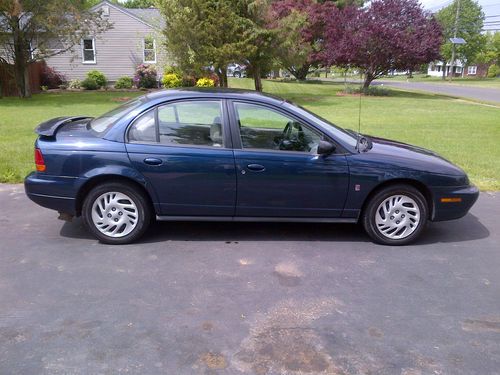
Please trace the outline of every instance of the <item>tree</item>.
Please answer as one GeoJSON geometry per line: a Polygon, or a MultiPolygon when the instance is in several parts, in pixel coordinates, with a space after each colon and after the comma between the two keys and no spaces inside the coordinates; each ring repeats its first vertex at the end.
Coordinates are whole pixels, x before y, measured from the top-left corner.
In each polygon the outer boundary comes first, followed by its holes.
{"type": "Polygon", "coordinates": [[[365,73],[364,90],[366,91],[373,80],[387,73],[391,70],[413,70],[422,64],[428,63],[440,57],[439,50],[442,40],[442,36],[439,24],[430,14],[425,12],[416,0],[374,0],[365,8],[347,7],[341,10],[332,10],[328,16],[322,58],[326,65],[338,65],[346,67],[357,67],[365,73]]]}
{"type": "Polygon", "coordinates": [[[498,63],[500,62],[500,32],[494,33],[488,33],[484,35],[484,44],[480,52],[476,56],[473,62],[485,64],[498,63]]]}
{"type": "Polygon", "coordinates": [[[275,53],[280,63],[284,67],[299,80],[305,80],[309,71],[312,66],[317,66],[320,61],[318,58],[319,49],[321,48],[324,33],[325,17],[331,10],[335,6],[333,2],[326,2],[322,4],[314,0],[280,0],[273,3],[270,16],[271,21],[269,27],[275,30],[277,35],[275,53]]]}
{"type": "Polygon", "coordinates": [[[456,28],[456,36],[464,39],[466,44],[456,46],[456,58],[464,63],[473,61],[484,45],[485,39],[481,33],[483,26],[484,14],[480,5],[476,2],[472,0],[456,0],[451,4],[436,13],[436,18],[439,22],[443,31],[443,43],[441,49],[441,54],[444,58],[443,79],[446,73],[446,64],[451,60],[452,52],[452,44],[449,39],[454,37],[456,28]],[[458,5],[459,7],[458,20],[455,26],[458,5]]]}
{"type": "Polygon", "coordinates": [[[128,0],[120,4],[127,8],[152,8],[156,7],[156,1],[154,0],[128,0]]]}
{"type": "Polygon", "coordinates": [[[62,1],[58,0],[1,0],[0,5],[0,24],[3,31],[0,35],[0,62],[10,69],[10,73],[14,77],[20,97],[30,97],[29,66],[35,62],[67,51],[81,42],[82,35],[95,35],[111,27],[107,20],[101,18],[100,13],[88,11],[85,1],[73,0],[62,1]]]}

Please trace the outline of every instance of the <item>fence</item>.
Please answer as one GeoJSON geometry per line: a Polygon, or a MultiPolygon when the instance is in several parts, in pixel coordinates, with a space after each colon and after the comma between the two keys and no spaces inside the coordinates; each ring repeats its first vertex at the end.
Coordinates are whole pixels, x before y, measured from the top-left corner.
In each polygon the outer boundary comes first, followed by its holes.
{"type": "MultiPolygon", "coordinates": [[[[18,90],[16,86],[14,77],[11,74],[13,67],[5,64],[0,64],[0,84],[1,96],[18,96],[18,90]]],[[[44,64],[44,62],[38,62],[32,63],[29,67],[30,87],[32,93],[37,93],[41,91],[40,87],[41,79],[41,75],[44,64]]]]}

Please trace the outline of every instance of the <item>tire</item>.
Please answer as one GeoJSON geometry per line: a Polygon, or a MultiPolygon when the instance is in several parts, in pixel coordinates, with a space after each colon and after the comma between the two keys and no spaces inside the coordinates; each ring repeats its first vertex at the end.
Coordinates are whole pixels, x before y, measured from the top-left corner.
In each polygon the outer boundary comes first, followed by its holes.
{"type": "Polygon", "coordinates": [[[234,72],[233,75],[233,77],[237,78],[241,78],[241,73],[237,71],[238,72],[234,72]]]}
{"type": "Polygon", "coordinates": [[[82,210],[82,215],[83,221],[88,230],[102,243],[111,244],[126,244],[131,243],[140,238],[145,232],[149,226],[151,220],[152,212],[149,202],[143,193],[131,184],[127,183],[116,183],[112,182],[98,185],[91,190],[84,199],[82,210]]]}
{"type": "Polygon", "coordinates": [[[374,242],[381,244],[397,246],[409,244],[418,238],[426,226],[428,218],[428,205],[426,200],[420,191],[409,185],[393,185],[384,188],[377,192],[368,202],[362,217],[362,223],[365,230],[374,242]]]}

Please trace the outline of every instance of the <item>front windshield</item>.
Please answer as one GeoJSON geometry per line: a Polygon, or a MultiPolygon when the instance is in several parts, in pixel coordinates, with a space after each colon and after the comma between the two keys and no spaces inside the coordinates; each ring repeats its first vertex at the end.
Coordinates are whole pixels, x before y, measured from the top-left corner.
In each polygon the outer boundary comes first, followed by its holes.
{"type": "Polygon", "coordinates": [[[143,102],[139,99],[134,99],[136,100],[129,101],[118,107],[106,113],[101,116],[94,119],[89,123],[89,129],[100,135],[104,134],[108,130],[121,118],[127,113],[140,105],[143,102]]]}
{"type": "Polygon", "coordinates": [[[354,135],[343,129],[333,124],[327,120],[313,113],[302,107],[297,105],[293,105],[289,103],[285,102],[285,105],[289,106],[301,115],[311,121],[318,124],[331,130],[335,137],[337,139],[344,143],[345,143],[354,148],[356,147],[357,143],[357,139],[354,135]]]}

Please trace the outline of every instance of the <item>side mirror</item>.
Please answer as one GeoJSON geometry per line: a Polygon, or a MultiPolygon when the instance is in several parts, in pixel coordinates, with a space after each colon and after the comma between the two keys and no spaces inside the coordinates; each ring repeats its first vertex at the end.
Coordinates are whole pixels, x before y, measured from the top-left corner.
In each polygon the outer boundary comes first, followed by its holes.
{"type": "Polygon", "coordinates": [[[317,152],[319,155],[323,155],[327,156],[331,154],[335,151],[335,145],[327,141],[323,141],[321,140],[318,145],[317,152]]]}

